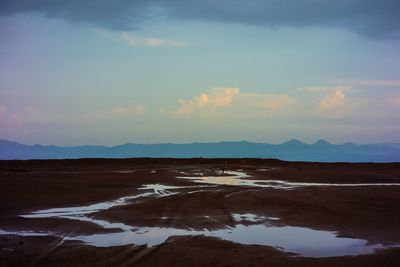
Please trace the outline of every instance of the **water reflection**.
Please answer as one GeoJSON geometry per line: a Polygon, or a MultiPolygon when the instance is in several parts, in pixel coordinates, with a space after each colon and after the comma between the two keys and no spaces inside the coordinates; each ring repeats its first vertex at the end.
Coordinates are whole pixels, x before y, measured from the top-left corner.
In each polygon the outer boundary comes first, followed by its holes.
{"type": "MultiPolygon", "coordinates": [[[[323,257],[366,254],[373,253],[376,249],[385,248],[382,244],[370,245],[367,240],[338,237],[335,232],[315,230],[309,228],[288,226],[274,226],[273,222],[281,219],[275,217],[261,216],[249,213],[231,215],[235,224],[231,227],[215,230],[200,230],[159,227],[137,227],[93,218],[89,215],[115,207],[130,204],[135,200],[153,197],[163,197],[175,194],[189,194],[213,188],[221,185],[265,187],[280,189],[290,189],[307,186],[377,186],[400,185],[387,183],[369,184],[346,184],[289,182],[281,180],[258,180],[250,179],[246,173],[239,171],[225,171],[226,175],[214,176],[178,177],[184,179],[189,179],[197,183],[204,183],[213,185],[176,186],[157,184],[147,184],[137,189],[146,192],[109,201],[88,205],[75,207],[57,208],[36,211],[26,215],[21,216],[25,218],[59,218],[89,222],[97,225],[105,229],[117,229],[121,231],[114,233],[96,234],[75,236],[65,233],[61,234],[25,231],[16,232],[0,230],[0,235],[44,236],[45,235],[58,236],[66,240],[77,240],[95,246],[102,247],[119,246],[131,244],[153,246],[161,244],[171,236],[200,235],[214,237],[242,244],[271,246],[284,251],[291,252],[304,256],[313,257],[323,257]]],[[[168,217],[161,217],[160,221],[168,219],[168,217]]],[[[209,215],[205,217],[212,219],[209,215]]]]}
{"type": "Polygon", "coordinates": [[[213,184],[218,185],[245,186],[260,187],[264,188],[281,189],[292,189],[302,187],[349,187],[372,186],[400,186],[400,183],[320,183],[298,182],[293,182],[281,180],[262,180],[248,179],[250,176],[243,172],[237,171],[225,171],[225,173],[229,175],[209,176],[181,176],[176,178],[187,179],[192,180],[197,183],[213,184]]]}
{"type": "Polygon", "coordinates": [[[95,204],[74,207],[56,208],[42,210],[36,211],[26,215],[21,215],[21,217],[28,218],[46,218],[57,217],[76,216],[76,218],[83,217],[83,215],[97,212],[109,209],[113,207],[126,205],[132,200],[140,198],[149,197],[155,193],[148,192],[136,195],[119,198],[115,200],[103,202],[95,204]]]}
{"type": "Polygon", "coordinates": [[[274,217],[259,216],[254,214],[248,213],[244,214],[232,214],[233,219],[237,222],[257,222],[269,220],[270,221],[276,221],[280,220],[280,218],[274,217]]]}
{"type": "MultiPolygon", "coordinates": [[[[129,244],[153,246],[158,245],[166,241],[169,237],[174,236],[203,235],[210,237],[214,237],[242,244],[271,246],[283,251],[295,253],[307,257],[328,257],[350,255],[357,255],[373,253],[376,249],[385,248],[382,244],[370,245],[367,240],[337,237],[334,232],[309,229],[310,228],[286,226],[282,227],[270,226],[259,224],[246,226],[239,224],[231,228],[222,229],[213,231],[203,230],[190,230],[172,228],[152,227],[145,227],[129,229],[125,231],[116,233],[86,235],[74,236],[63,236],[64,240],[70,240],[81,241],[87,244],[98,247],[105,247],[129,245],[129,244]]],[[[35,233],[8,232],[2,231],[0,234],[13,234],[35,236],[35,233]]],[[[36,234],[43,236],[43,233],[36,234]]]]}

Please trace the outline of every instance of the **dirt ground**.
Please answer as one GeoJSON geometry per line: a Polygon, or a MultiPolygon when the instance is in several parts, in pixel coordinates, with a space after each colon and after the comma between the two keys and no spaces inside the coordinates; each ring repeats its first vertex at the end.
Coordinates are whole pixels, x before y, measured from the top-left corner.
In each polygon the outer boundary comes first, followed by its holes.
{"type": "MultiPolygon", "coordinates": [[[[73,241],[67,241],[55,236],[32,236],[0,235],[0,266],[323,266],[400,266],[400,234],[400,186],[330,187],[305,187],[288,190],[243,186],[220,185],[188,194],[186,188],[180,193],[159,198],[155,197],[123,206],[119,206],[93,214],[94,218],[137,226],[171,227],[185,229],[219,229],[234,225],[233,213],[247,213],[282,218],[275,224],[304,227],[337,232],[339,236],[364,239],[372,243],[380,243],[394,247],[381,250],[369,255],[316,258],[297,256],[272,247],[256,245],[244,245],[212,237],[198,236],[171,237],[162,244],[152,247],[130,245],[116,247],[100,248],[73,241]]],[[[176,178],[178,176],[194,176],[197,172],[206,175],[216,175],[222,170],[242,170],[252,177],[248,179],[328,183],[400,183],[400,164],[309,163],[254,159],[84,159],[80,160],[8,161],[0,161],[0,230],[17,231],[31,230],[73,235],[117,231],[113,229],[104,229],[92,223],[65,219],[29,219],[18,216],[42,209],[88,205],[138,193],[143,184],[160,184],[178,186],[190,186],[194,184],[192,180],[176,178]]]]}

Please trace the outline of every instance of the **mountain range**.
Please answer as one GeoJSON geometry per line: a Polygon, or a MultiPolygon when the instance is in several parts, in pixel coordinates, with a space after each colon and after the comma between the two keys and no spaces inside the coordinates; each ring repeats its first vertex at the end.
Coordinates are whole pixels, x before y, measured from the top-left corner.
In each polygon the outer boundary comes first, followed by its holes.
{"type": "Polygon", "coordinates": [[[273,158],[291,161],[345,162],[400,162],[400,145],[395,143],[357,145],[352,143],[336,144],[332,144],[324,140],[320,140],[312,144],[307,144],[295,139],[279,144],[256,143],[247,141],[229,142],[203,143],[174,144],[172,143],[152,144],[138,144],[130,143],[114,146],[88,146],[90,145],[67,147],[61,146],[27,145],[5,140],[0,140],[0,159],[4,160],[19,159],[17,160],[36,159],[65,159],[88,158],[126,158],[143,157],[166,158],[194,158],[198,157],[211,158],[273,158]]]}

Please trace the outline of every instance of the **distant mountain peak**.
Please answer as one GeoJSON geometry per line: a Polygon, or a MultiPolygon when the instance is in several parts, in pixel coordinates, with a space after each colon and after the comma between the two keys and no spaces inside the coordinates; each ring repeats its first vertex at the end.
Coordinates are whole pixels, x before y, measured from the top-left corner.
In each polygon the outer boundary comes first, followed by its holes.
{"type": "Polygon", "coordinates": [[[321,146],[328,145],[332,145],[332,144],[325,140],[321,139],[319,140],[312,145],[316,145],[321,146]]]}
{"type": "Polygon", "coordinates": [[[284,145],[304,145],[304,143],[297,139],[292,139],[283,143],[281,144],[284,145]]]}
{"type": "Polygon", "coordinates": [[[16,142],[3,139],[0,139],[0,143],[9,144],[20,144],[16,142]]]}

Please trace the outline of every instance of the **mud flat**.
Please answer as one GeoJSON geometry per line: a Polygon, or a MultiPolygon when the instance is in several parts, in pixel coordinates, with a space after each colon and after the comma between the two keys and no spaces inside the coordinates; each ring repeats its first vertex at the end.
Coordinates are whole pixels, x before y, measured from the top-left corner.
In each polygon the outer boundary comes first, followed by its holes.
{"type": "Polygon", "coordinates": [[[83,159],[81,160],[0,161],[0,266],[400,266],[400,164],[305,163],[255,159],[83,159]]]}

